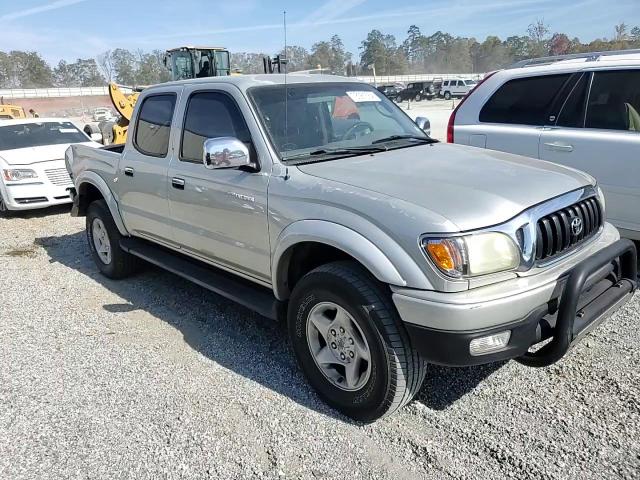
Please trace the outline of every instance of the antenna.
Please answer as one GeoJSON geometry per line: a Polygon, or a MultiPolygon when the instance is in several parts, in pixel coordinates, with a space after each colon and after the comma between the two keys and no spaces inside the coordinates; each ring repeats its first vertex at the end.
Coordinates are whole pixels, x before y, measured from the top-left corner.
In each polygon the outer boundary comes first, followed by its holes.
{"type": "Polygon", "coordinates": [[[288,88],[287,84],[288,64],[287,37],[287,30],[286,13],[286,9],[283,13],[284,42],[284,55],[285,59],[284,84],[285,106],[285,144],[288,144],[288,88]]]}

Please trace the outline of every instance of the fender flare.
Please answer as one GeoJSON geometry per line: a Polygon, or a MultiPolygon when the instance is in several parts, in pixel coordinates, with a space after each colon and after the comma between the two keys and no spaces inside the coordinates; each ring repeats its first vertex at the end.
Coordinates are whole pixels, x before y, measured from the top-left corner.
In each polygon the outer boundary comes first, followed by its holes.
{"type": "Polygon", "coordinates": [[[286,282],[289,261],[289,254],[295,245],[305,242],[314,242],[328,245],[343,251],[358,261],[375,277],[383,283],[399,286],[413,286],[417,281],[422,288],[431,288],[430,282],[408,254],[395,242],[387,255],[377,246],[361,234],[345,226],[328,221],[318,220],[301,220],[291,224],[282,231],[276,242],[276,246],[272,256],[272,283],[275,295],[280,301],[288,298],[290,292],[286,282]]]}
{"type": "Polygon", "coordinates": [[[105,201],[109,209],[115,223],[120,233],[125,236],[129,236],[130,235],[125,226],[119,211],[117,202],[106,181],[95,172],[88,171],[82,173],[75,179],[75,183],[78,196],[78,201],[81,212],[89,205],[82,205],[83,199],[83,185],[89,184],[98,189],[105,201]]]}

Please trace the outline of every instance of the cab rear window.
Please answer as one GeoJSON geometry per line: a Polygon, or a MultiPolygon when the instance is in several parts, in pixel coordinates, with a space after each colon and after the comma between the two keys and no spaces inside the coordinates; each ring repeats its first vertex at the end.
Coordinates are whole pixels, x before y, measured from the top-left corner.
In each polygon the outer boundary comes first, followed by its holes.
{"type": "Polygon", "coordinates": [[[547,123],[549,111],[556,97],[571,74],[559,74],[510,80],[500,87],[483,107],[479,117],[480,122],[491,123],[534,125],[543,125],[547,123]]]}

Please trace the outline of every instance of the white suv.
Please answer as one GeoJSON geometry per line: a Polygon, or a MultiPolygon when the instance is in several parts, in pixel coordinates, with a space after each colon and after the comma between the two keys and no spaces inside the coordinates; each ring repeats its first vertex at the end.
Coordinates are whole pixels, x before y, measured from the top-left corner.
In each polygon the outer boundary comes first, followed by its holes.
{"type": "Polygon", "coordinates": [[[489,74],[458,106],[451,115],[447,131],[448,142],[515,153],[553,162],[583,170],[594,176],[604,191],[607,203],[608,218],[627,238],[640,239],[640,50],[596,53],[544,58],[519,63],[510,68],[489,74]]]}
{"type": "Polygon", "coordinates": [[[443,81],[442,86],[440,90],[440,95],[448,100],[454,97],[463,97],[469,93],[473,89],[477,83],[477,81],[472,79],[451,79],[443,81]]]}

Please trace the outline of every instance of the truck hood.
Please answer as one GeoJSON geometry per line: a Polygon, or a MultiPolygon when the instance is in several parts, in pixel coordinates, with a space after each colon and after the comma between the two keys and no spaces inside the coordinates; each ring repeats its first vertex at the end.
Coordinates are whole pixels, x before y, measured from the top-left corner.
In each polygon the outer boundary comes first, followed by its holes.
{"type": "MultiPolygon", "coordinates": [[[[55,145],[49,145],[9,150],[0,150],[0,158],[4,160],[7,164],[12,166],[29,165],[47,161],[64,159],[66,150],[71,144],[57,144],[55,145]]],[[[81,144],[93,147],[100,147],[100,145],[94,142],[84,142],[81,144]]]]}
{"type": "Polygon", "coordinates": [[[386,195],[420,206],[446,218],[462,231],[483,228],[505,222],[528,208],[565,193],[593,183],[592,178],[582,172],[547,162],[510,154],[465,146],[439,143],[412,147],[370,155],[347,158],[299,166],[299,170],[308,174],[386,195]]]}

